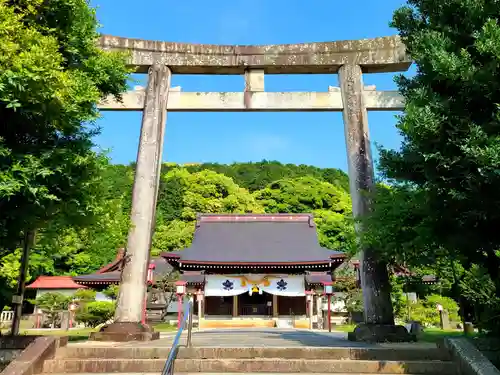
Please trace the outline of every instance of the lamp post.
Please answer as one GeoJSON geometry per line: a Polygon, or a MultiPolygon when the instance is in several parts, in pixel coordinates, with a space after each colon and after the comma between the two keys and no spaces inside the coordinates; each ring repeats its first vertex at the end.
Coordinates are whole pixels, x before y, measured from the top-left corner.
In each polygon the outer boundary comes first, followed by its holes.
{"type": "Polygon", "coordinates": [[[327,297],[327,317],[328,331],[331,332],[331,297],[333,293],[333,282],[323,282],[324,286],[324,293],[327,297]]]}
{"type": "Polygon", "coordinates": [[[440,327],[443,331],[444,327],[443,312],[443,306],[439,304],[438,303],[436,307],[439,313],[440,321],[440,327]]]}
{"type": "Polygon", "coordinates": [[[178,330],[181,326],[182,314],[182,305],[183,297],[186,293],[186,281],[185,281],[179,280],[181,281],[176,281],[175,286],[176,284],[176,293],[178,297],[178,330]]]}
{"type": "Polygon", "coordinates": [[[41,320],[43,312],[43,310],[37,307],[35,311],[36,313],[36,328],[39,329],[41,324],[41,320]]]}
{"type": "Polygon", "coordinates": [[[73,319],[74,313],[78,307],[76,304],[72,303],[71,303],[68,308],[69,310],[69,320],[68,325],[70,329],[73,328],[73,319]]]}
{"type": "Polygon", "coordinates": [[[155,264],[151,263],[150,263],[148,267],[146,284],[146,292],[144,298],[143,308],[142,315],[141,323],[145,326],[147,319],[147,309],[148,291],[149,287],[153,285],[154,279],[154,274],[155,264]]]}

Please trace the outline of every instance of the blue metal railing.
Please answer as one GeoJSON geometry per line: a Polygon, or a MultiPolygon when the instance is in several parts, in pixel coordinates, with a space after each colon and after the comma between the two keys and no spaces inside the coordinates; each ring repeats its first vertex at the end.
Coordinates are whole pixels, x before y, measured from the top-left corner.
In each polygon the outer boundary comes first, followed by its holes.
{"type": "Polygon", "coordinates": [[[193,315],[192,309],[193,303],[189,298],[183,306],[183,315],[180,326],[174,338],[172,346],[170,350],[168,358],[162,371],[162,375],[172,375],[174,372],[174,364],[181,344],[179,343],[180,339],[185,327],[187,327],[187,336],[186,347],[192,347],[192,337],[193,315]]]}

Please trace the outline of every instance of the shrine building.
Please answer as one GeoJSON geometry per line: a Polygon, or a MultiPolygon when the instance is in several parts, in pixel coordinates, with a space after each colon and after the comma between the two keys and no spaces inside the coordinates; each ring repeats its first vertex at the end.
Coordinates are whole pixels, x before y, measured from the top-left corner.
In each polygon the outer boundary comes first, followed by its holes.
{"type": "Polygon", "coordinates": [[[343,252],[330,250],[319,245],[317,231],[312,215],[308,214],[200,214],[197,219],[192,245],[184,250],[160,254],[169,264],[181,272],[181,283],[186,286],[187,293],[195,296],[194,311],[198,315],[200,328],[241,327],[282,327],[309,328],[320,319],[324,286],[332,284],[333,272],[347,258],[343,252]]]}

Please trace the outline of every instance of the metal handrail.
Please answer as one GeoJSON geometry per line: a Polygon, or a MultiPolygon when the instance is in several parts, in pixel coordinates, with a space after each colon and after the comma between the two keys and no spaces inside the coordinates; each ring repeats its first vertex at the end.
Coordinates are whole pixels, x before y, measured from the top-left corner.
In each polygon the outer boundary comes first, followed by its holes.
{"type": "Polygon", "coordinates": [[[187,324],[187,336],[186,347],[192,347],[192,337],[193,315],[192,306],[193,308],[193,303],[191,299],[187,300],[183,307],[183,316],[180,323],[180,327],[177,332],[174,338],[172,346],[170,350],[168,358],[162,371],[162,375],[172,375],[174,372],[174,363],[181,345],[179,341],[185,327],[187,324]]]}

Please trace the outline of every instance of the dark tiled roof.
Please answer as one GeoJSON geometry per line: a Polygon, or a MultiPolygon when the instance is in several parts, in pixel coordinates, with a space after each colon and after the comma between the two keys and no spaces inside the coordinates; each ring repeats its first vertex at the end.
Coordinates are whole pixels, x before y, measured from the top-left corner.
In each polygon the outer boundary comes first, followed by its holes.
{"type": "Polygon", "coordinates": [[[73,277],[73,280],[79,283],[102,282],[102,283],[107,282],[113,283],[115,282],[119,282],[121,273],[120,271],[111,271],[113,272],[99,273],[95,273],[86,275],[82,275],[73,277]]]}
{"type": "Polygon", "coordinates": [[[334,251],[324,248],[319,245],[316,229],[311,215],[299,214],[263,215],[247,214],[249,215],[200,215],[198,221],[191,247],[182,251],[161,254],[169,259],[179,257],[179,262],[196,263],[249,263],[253,264],[266,263],[278,264],[283,263],[327,263],[333,258],[344,258],[344,254],[338,251],[334,251]]]}
{"type": "Polygon", "coordinates": [[[151,264],[155,265],[154,272],[155,277],[156,275],[160,276],[170,272],[174,269],[173,268],[163,257],[159,257],[155,258],[151,258],[150,264],[151,264]]]}
{"type": "Polygon", "coordinates": [[[322,284],[326,282],[332,282],[332,276],[326,273],[318,273],[312,272],[314,273],[306,274],[305,278],[307,283],[310,284],[322,284]]]}
{"type": "MultiPolygon", "coordinates": [[[[84,275],[72,277],[76,282],[85,283],[118,283],[120,280],[121,271],[119,270],[107,272],[101,272],[102,269],[92,274],[84,275]]],[[[154,274],[160,276],[171,271],[172,267],[164,258],[158,257],[160,258],[152,258],[151,263],[155,265],[154,274]]]]}
{"type": "Polygon", "coordinates": [[[183,274],[180,276],[180,280],[186,281],[189,284],[204,284],[205,282],[205,275],[201,274],[183,274]]]}

